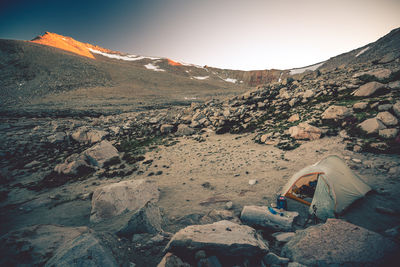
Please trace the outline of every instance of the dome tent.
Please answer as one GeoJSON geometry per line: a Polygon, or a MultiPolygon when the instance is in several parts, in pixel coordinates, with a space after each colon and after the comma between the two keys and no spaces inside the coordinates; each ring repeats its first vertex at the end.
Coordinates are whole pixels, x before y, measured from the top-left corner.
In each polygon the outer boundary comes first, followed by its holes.
{"type": "Polygon", "coordinates": [[[329,156],[314,164],[305,168],[294,174],[282,190],[281,195],[301,202],[310,206],[309,212],[324,220],[342,212],[352,203],[363,196],[372,189],[357,175],[337,156],[329,156]],[[315,189],[312,196],[312,201],[302,197],[300,189],[308,189],[313,186],[315,189]]]}

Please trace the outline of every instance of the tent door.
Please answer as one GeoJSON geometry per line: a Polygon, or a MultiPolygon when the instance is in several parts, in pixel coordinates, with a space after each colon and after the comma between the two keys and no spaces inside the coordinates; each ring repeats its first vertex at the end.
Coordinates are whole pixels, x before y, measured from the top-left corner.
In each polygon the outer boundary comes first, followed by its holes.
{"type": "Polygon", "coordinates": [[[316,172],[314,173],[310,173],[302,176],[297,179],[289,190],[285,195],[285,196],[289,198],[310,206],[313,198],[318,181],[319,175],[324,173],[320,172],[316,172]],[[307,201],[305,198],[311,199],[311,201],[307,201]]]}

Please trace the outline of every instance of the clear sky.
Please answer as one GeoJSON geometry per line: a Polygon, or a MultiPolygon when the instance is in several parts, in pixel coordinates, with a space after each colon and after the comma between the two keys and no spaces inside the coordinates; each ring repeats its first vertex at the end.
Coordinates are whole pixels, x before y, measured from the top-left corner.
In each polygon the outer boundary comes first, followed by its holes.
{"type": "Polygon", "coordinates": [[[155,56],[160,56],[195,64],[234,69],[284,69],[309,65],[362,46],[379,38],[395,28],[400,27],[400,0],[394,0],[253,0],[119,0],[107,1],[93,0],[0,0],[0,38],[28,40],[47,31],[73,37],[77,40],[128,53],[155,56]]]}

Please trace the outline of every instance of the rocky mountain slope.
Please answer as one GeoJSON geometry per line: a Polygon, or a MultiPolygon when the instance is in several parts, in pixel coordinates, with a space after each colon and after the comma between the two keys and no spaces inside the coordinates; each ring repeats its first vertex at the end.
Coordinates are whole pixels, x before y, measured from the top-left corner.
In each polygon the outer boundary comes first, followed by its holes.
{"type": "Polygon", "coordinates": [[[391,31],[391,32],[374,42],[340,55],[331,58],[326,62],[322,65],[321,69],[335,69],[333,68],[348,66],[352,64],[366,63],[368,62],[377,61],[380,63],[386,63],[390,62],[394,60],[400,56],[400,28],[398,28],[391,31]]]}
{"type": "MultiPolygon", "coordinates": [[[[20,264],[63,265],[151,266],[307,266],[335,265],[374,266],[397,266],[399,252],[400,199],[396,197],[400,188],[400,57],[386,61],[390,46],[381,44],[385,51],[372,53],[361,62],[350,61],[340,66],[297,73],[243,92],[223,98],[193,103],[189,106],[174,106],[115,114],[99,113],[86,110],[85,114],[70,112],[61,117],[47,113],[36,116],[1,116],[0,124],[0,265],[11,266],[20,264]],[[279,218],[272,228],[253,224],[243,219],[243,211],[256,205],[265,210],[276,202],[276,195],[296,171],[331,154],[337,155],[374,190],[334,219],[307,221],[309,207],[288,199],[288,211],[274,210],[279,218]]],[[[168,60],[141,59],[134,72],[168,75],[172,68],[168,60]],[[144,63],[166,71],[147,70],[144,63]]],[[[113,66],[131,64],[96,54],[95,60],[48,47],[60,54],[76,58],[102,70],[106,61],[113,66]]],[[[394,30],[388,38],[382,38],[388,45],[398,35],[394,30]]],[[[44,48],[40,45],[29,43],[24,49],[44,48]]]]}
{"type": "Polygon", "coordinates": [[[114,51],[90,44],[80,42],[68,37],[46,32],[43,36],[39,36],[30,42],[7,40],[0,40],[1,109],[6,110],[12,109],[18,105],[18,110],[29,107],[33,110],[43,107],[55,110],[62,108],[87,109],[94,107],[98,109],[110,109],[116,111],[123,107],[129,110],[143,106],[186,103],[193,101],[203,101],[207,98],[225,96],[243,92],[245,87],[257,85],[276,81],[287,73],[277,70],[266,70],[250,72],[246,71],[226,70],[177,62],[170,59],[126,54],[114,51]],[[88,102],[78,103],[78,98],[86,98],[88,102]],[[132,106],[127,108],[129,102],[132,106]]]}

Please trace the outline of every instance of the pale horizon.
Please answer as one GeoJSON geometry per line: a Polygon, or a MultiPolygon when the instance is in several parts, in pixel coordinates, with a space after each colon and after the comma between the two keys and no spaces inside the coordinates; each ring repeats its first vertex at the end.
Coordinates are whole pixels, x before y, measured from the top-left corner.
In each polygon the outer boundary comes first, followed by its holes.
{"type": "Polygon", "coordinates": [[[46,31],[68,36],[80,41],[127,53],[170,58],[178,61],[221,68],[247,70],[276,69],[290,69],[311,65],[371,43],[400,26],[400,2],[392,0],[320,1],[313,0],[297,1],[262,1],[258,0],[248,1],[182,1],[178,0],[156,1],[130,1],[118,0],[111,6],[93,1],[87,1],[79,4],[79,11],[74,5],[73,1],[41,1],[35,4],[23,0],[0,5],[0,38],[29,40],[46,31]]]}

